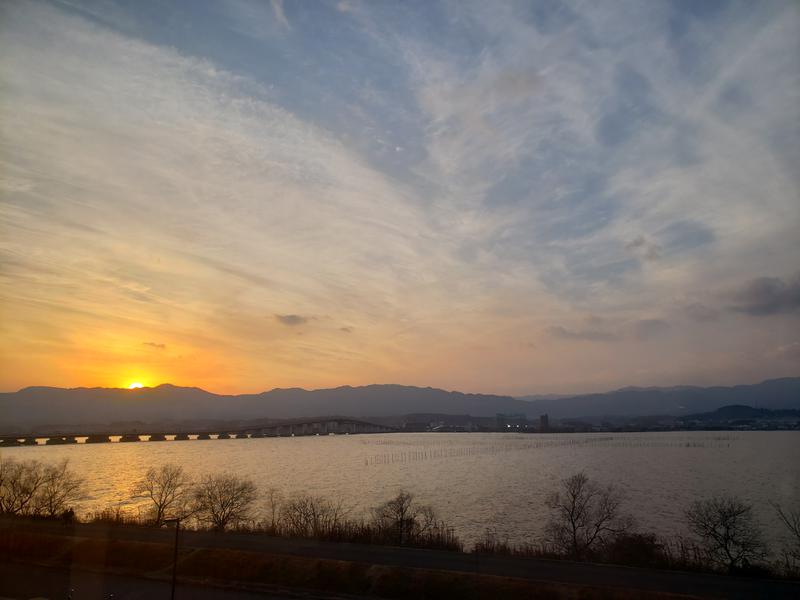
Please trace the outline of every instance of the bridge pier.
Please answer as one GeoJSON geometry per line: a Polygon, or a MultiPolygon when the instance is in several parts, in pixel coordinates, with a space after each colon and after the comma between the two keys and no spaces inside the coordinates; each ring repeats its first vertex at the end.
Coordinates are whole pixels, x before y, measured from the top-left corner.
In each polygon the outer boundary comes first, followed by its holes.
{"type": "Polygon", "coordinates": [[[45,445],[61,445],[73,443],[76,443],[75,439],[71,437],[51,437],[46,440],[45,445]]]}

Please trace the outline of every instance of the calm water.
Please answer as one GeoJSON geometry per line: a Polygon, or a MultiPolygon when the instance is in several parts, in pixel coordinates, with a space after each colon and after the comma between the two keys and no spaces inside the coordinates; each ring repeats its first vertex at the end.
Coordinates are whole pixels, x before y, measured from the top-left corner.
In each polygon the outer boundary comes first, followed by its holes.
{"type": "Polygon", "coordinates": [[[224,470],[251,476],[263,490],[274,487],[284,494],[309,493],[343,500],[356,514],[382,502],[402,488],[414,492],[419,500],[433,506],[469,545],[489,527],[513,542],[531,541],[540,536],[548,513],[543,502],[560,478],[582,469],[598,481],[615,483],[625,491],[627,510],[633,514],[642,528],[664,534],[683,533],[682,511],[692,499],[718,493],[733,493],[752,501],[772,543],[783,533],[767,502],[773,500],[796,507],[800,500],[800,432],[733,432],[693,433],[663,433],[543,435],[499,434],[398,434],[82,445],[3,449],[3,456],[56,461],[68,457],[73,468],[86,477],[90,495],[83,510],[120,504],[135,510],[142,502],[129,498],[132,485],[149,466],[174,461],[195,474],[224,470]]]}

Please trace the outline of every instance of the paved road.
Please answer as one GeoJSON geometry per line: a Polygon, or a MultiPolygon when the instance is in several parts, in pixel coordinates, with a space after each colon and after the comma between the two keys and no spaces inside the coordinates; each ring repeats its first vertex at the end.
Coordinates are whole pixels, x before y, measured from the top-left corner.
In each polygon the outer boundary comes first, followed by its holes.
{"type": "MultiPolygon", "coordinates": [[[[66,570],[48,567],[14,564],[1,564],[0,569],[0,598],[21,599],[43,598],[53,600],[171,600],[171,582],[79,570],[66,570]]],[[[301,596],[287,593],[259,593],[197,586],[179,583],[176,589],[175,600],[297,600],[302,597],[309,600],[323,596],[301,596]]]]}
{"type": "MultiPolygon", "coordinates": [[[[186,531],[181,533],[181,547],[228,548],[232,549],[405,567],[444,570],[522,578],[532,580],[650,591],[658,591],[706,597],[743,598],[800,598],[800,583],[626,567],[548,560],[470,554],[407,548],[321,542],[312,540],[290,540],[259,535],[186,531]]],[[[173,543],[174,530],[127,527],[111,527],[100,524],[74,525],[74,535],[82,537],[173,543]]],[[[50,533],[66,533],[63,525],[51,522],[25,523],[25,530],[37,529],[50,533]]],[[[5,525],[0,519],[0,533],[5,525]]]]}

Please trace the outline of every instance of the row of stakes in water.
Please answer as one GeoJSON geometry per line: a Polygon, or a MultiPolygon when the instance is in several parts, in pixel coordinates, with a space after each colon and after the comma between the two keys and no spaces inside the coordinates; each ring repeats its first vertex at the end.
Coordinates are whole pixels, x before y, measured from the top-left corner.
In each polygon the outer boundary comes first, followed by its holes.
{"type": "Polygon", "coordinates": [[[580,439],[540,440],[523,444],[509,444],[451,447],[432,447],[421,449],[378,454],[365,458],[365,465],[380,465],[440,459],[485,456],[489,456],[535,449],[572,446],[577,447],[636,448],[730,448],[730,440],[720,440],[628,440],[611,436],[580,439]]]}
{"type": "MultiPolygon", "coordinates": [[[[701,443],[733,441],[739,440],[741,436],[736,432],[723,432],[718,434],[701,436],[679,437],[674,434],[599,434],[595,433],[563,434],[519,434],[524,440],[518,439],[511,443],[528,445],[533,444],[540,448],[542,442],[558,445],[573,444],[585,444],[600,440],[601,441],[615,440],[621,442],[646,442],[660,444],[666,442],[680,446],[690,442],[696,442],[701,443]]],[[[430,438],[422,442],[418,439],[409,439],[393,437],[362,437],[359,442],[365,445],[430,447],[435,446],[457,446],[464,438],[457,440],[448,436],[437,436],[441,439],[432,442],[430,438]]],[[[504,437],[509,434],[502,434],[504,437]]]]}

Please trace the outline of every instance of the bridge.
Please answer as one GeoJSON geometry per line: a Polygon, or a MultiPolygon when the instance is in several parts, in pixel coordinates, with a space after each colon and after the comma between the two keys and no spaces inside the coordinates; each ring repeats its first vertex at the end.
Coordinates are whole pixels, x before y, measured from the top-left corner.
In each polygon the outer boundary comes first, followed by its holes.
{"type": "Polygon", "coordinates": [[[24,433],[0,434],[0,448],[20,446],[110,443],[206,440],[250,439],[269,437],[288,437],[322,435],[342,435],[376,433],[389,433],[397,431],[393,428],[346,417],[325,417],[321,418],[284,420],[278,422],[238,427],[221,427],[210,429],[194,429],[176,428],[168,430],[130,431],[111,430],[107,431],[89,430],[81,434],[57,432],[41,433],[32,432],[24,433]]]}

